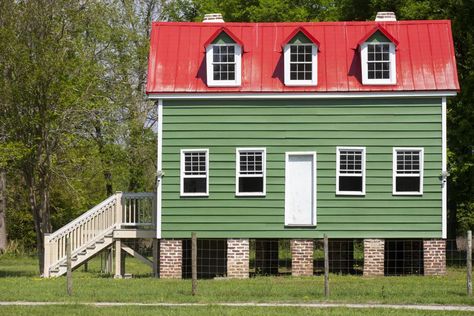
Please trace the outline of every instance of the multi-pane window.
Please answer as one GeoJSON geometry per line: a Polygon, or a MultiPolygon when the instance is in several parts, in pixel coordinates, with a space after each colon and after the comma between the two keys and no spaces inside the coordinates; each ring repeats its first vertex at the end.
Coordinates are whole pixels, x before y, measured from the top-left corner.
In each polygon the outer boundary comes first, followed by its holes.
{"type": "Polygon", "coordinates": [[[242,149],[238,148],[236,152],[236,195],[265,195],[265,166],[266,154],[265,149],[254,148],[242,149]]]}
{"type": "Polygon", "coordinates": [[[365,149],[358,147],[349,148],[347,147],[337,147],[337,169],[336,190],[337,194],[361,195],[365,194],[365,149]]]}
{"type": "Polygon", "coordinates": [[[297,44],[287,44],[284,48],[284,81],[287,86],[317,86],[317,46],[313,43],[299,43],[297,44]]]}
{"type": "Polygon", "coordinates": [[[212,87],[227,86],[240,86],[241,82],[241,56],[242,50],[241,46],[235,43],[224,43],[220,44],[211,44],[206,47],[206,63],[207,85],[212,87]]]}
{"type": "Polygon", "coordinates": [[[362,83],[365,84],[379,85],[392,84],[396,84],[396,63],[395,44],[390,42],[367,42],[362,44],[361,45],[361,57],[362,83]]]}
{"type": "Polygon", "coordinates": [[[196,149],[194,150],[181,150],[181,195],[208,195],[208,149],[196,149]]]}
{"type": "Polygon", "coordinates": [[[312,80],[312,46],[314,46],[310,44],[302,45],[298,45],[290,45],[290,80],[312,80]]]}
{"type": "Polygon", "coordinates": [[[423,184],[423,149],[417,148],[394,148],[393,155],[393,194],[422,194],[423,184]]]}
{"type": "Polygon", "coordinates": [[[387,44],[368,44],[367,49],[367,55],[368,79],[390,79],[390,46],[387,42],[387,44]]]}
{"type": "Polygon", "coordinates": [[[213,80],[235,80],[235,45],[213,45],[213,80]]]}

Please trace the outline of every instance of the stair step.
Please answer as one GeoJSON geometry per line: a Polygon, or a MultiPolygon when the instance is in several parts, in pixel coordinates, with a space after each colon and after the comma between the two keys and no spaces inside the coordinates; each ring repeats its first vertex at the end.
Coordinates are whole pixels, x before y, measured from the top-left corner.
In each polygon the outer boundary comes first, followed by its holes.
{"type": "Polygon", "coordinates": [[[92,250],[96,248],[96,246],[94,245],[90,245],[92,246],[89,246],[86,248],[92,250]]]}
{"type": "Polygon", "coordinates": [[[97,244],[101,244],[105,243],[105,240],[103,239],[99,240],[95,243],[97,244]]]}

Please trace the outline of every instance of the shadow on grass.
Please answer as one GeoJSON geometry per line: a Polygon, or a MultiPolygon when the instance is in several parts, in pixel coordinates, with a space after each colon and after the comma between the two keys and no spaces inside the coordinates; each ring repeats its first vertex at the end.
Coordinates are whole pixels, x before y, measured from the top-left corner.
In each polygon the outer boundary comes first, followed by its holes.
{"type": "Polygon", "coordinates": [[[9,277],[38,277],[39,275],[39,274],[32,271],[4,271],[0,270],[0,278],[9,277]]]}

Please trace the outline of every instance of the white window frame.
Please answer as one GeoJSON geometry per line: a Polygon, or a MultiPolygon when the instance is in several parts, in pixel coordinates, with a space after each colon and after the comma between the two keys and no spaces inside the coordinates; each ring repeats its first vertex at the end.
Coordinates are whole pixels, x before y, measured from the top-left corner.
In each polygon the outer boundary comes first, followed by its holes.
{"type": "Polygon", "coordinates": [[[284,46],[284,81],[286,86],[317,86],[318,68],[318,47],[313,43],[304,43],[302,44],[288,44],[284,46]],[[292,45],[301,46],[307,46],[312,45],[312,80],[291,80],[290,72],[291,66],[290,68],[291,58],[291,49],[290,49],[292,45]]]}
{"type": "Polygon", "coordinates": [[[366,192],[366,147],[341,147],[337,146],[336,149],[336,195],[344,195],[361,196],[365,196],[366,192]],[[362,159],[361,163],[362,171],[362,191],[339,191],[339,176],[360,176],[360,174],[340,174],[340,152],[344,150],[358,150],[362,151],[362,159]]]}
{"type": "Polygon", "coordinates": [[[198,197],[209,196],[209,149],[182,149],[180,152],[180,197],[198,197]],[[205,152],[206,165],[205,163],[206,169],[206,176],[196,175],[190,175],[186,176],[184,175],[185,167],[185,153],[192,153],[195,152],[205,152]],[[206,178],[206,193],[196,193],[184,192],[184,178],[206,178]]]}
{"type": "Polygon", "coordinates": [[[367,85],[391,85],[396,84],[396,51],[395,44],[391,42],[378,42],[374,43],[368,42],[364,42],[361,46],[360,50],[361,58],[362,84],[367,85]],[[368,79],[368,47],[371,43],[372,45],[377,44],[389,44],[390,68],[389,67],[390,74],[390,78],[386,79],[368,79]]]}
{"type": "Polygon", "coordinates": [[[266,148],[258,148],[236,148],[236,157],[235,162],[236,160],[235,177],[235,196],[266,196],[266,148]],[[240,151],[258,151],[262,152],[262,168],[263,188],[263,192],[239,192],[239,177],[256,177],[259,175],[240,175],[240,151]]]}
{"type": "Polygon", "coordinates": [[[241,46],[235,43],[226,43],[224,44],[211,44],[206,47],[206,57],[207,79],[207,85],[210,87],[226,87],[241,86],[241,59],[242,51],[241,46]],[[215,46],[234,46],[235,61],[235,80],[214,80],[213,73],[213,50],[215,46]]]}
{"type": "Polygon", "coordinates": [[[393,147],[392,164],[393,162],[392,169],[392,194],[395,195],[419,195],[417,196],[423,195],[423,189],[424,179],[423,181],[424,173],[424,148],[420,147],[393,147]],[[400,192],[396,191],[396,177],[410,177],[415,175],[413,174],[397,174],[397,151],[418,151],[420,155],[420,169],[418,175],[420,179],[420,191],[418,192],[413,191],[409,192],[400,192]]]}

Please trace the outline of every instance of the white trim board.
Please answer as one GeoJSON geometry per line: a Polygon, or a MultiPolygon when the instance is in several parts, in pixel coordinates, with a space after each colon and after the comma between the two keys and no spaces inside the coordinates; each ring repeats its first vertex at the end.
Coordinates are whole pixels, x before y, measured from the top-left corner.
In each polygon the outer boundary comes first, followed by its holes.
{"type": "Polygon", "coordinates": [[[447,177],[447,118],[447,106],[446,97],[443,97],[441,102],[442,114],[442,174],[442,184],[441,182],[442,190],[442,238],[445,239],[447,238],[447,177]]]}
{"type": "Polygon", "coordinates": [[[391,91],[387,92],[339,92],[335,93],[331,92],[317,92],[295,93],[291,92],[269,93],[224,93],[204,93],[200,92],[188,93],[152,93],[148,94],[148,99],[166,99],[170,100],[174,99],[178,100],[207,99],[228,99],[232,100],[253,99],[339,99],[370,98],[395,98],[418,97],[441,97],[456,96],[458,92],[447,90],[445,91],[405,91],[395,92],[391,91]]]}
{"type": "Polygon", "coordinates": [[[163,99],[158,99],[158,116],[157,139],[157,182],[156,211],[156,238],[161,239],[161,229],[162,199],[162,183],[163,179],[162,162],[162,151],[163,117],[163,99]]]}

